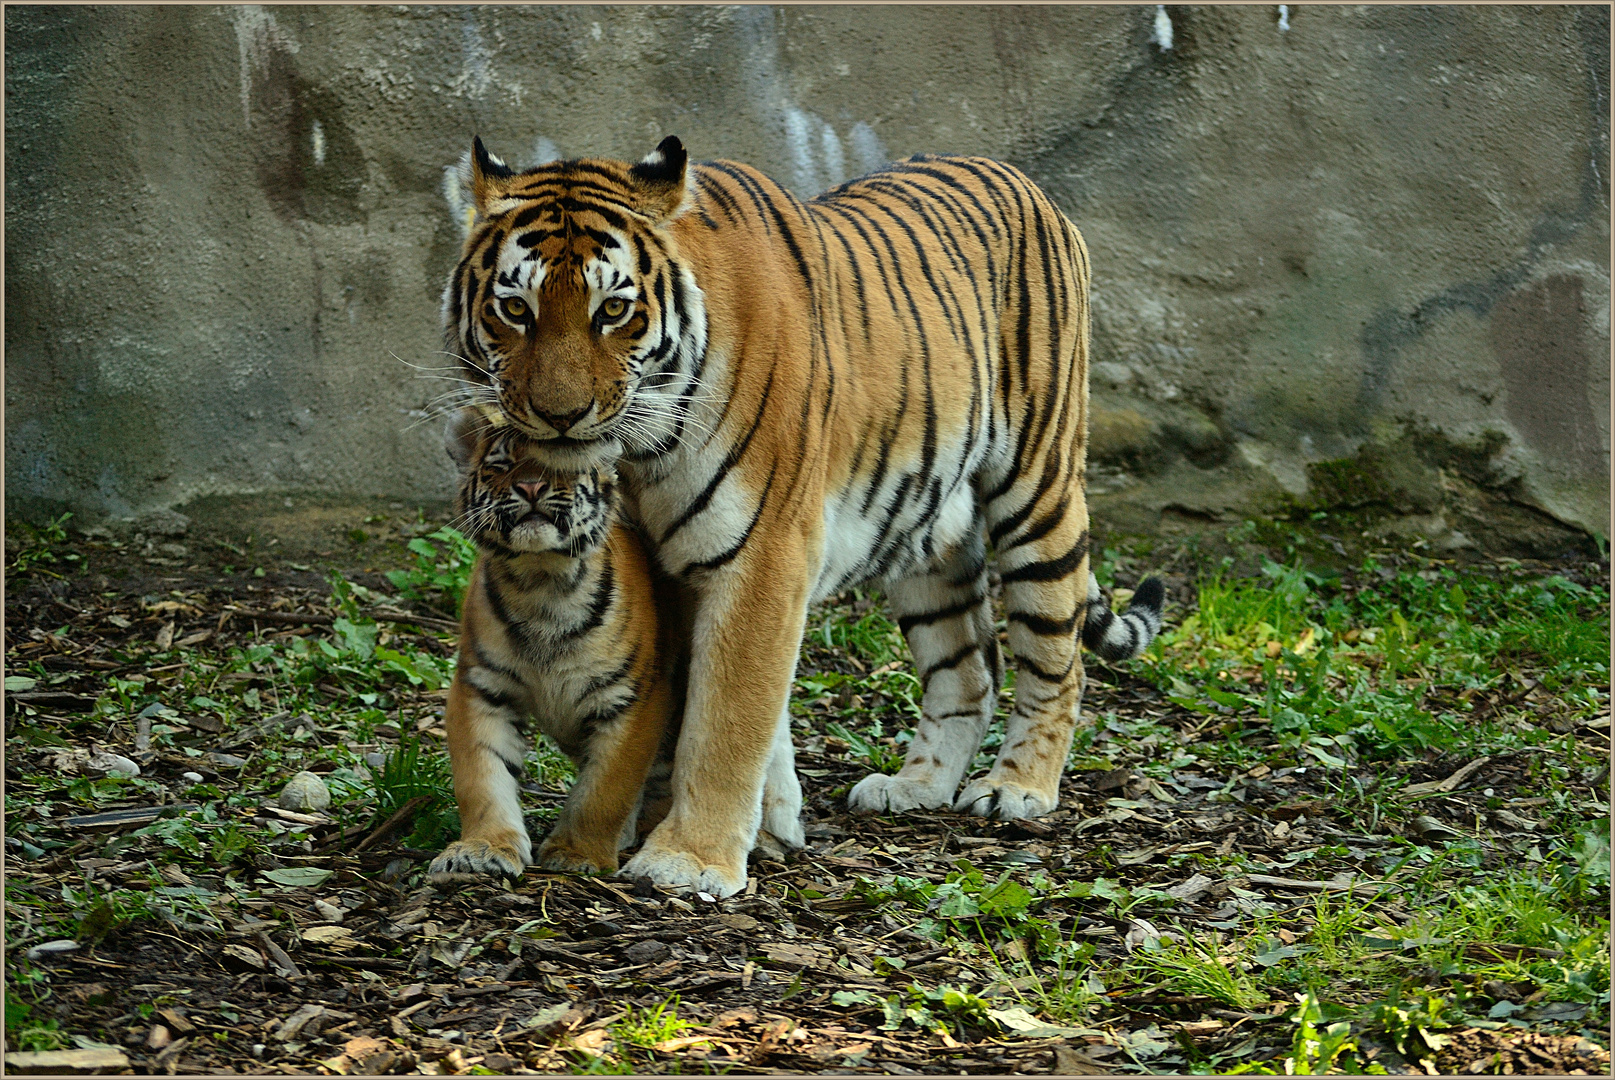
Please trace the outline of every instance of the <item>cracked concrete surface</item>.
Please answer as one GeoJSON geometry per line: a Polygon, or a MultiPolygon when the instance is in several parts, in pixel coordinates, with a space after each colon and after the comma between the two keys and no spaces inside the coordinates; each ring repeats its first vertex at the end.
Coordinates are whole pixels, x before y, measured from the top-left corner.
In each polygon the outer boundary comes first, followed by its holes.
{"type": "Polygon", "coordinates": [[[1149,7],[233,7],[14,7],[6,9],[7,510],[124,516],[209,496],[298,493],[433,500],[449,491],[436,424],[420,421],[445,384],[418,375],[442,364],[437,303],[460,233],[442,178],[477,134],[517,165],[560,154],[638,157],[673,132],[698,156],[748,160],[806,195],[888,160],[921,151],[991,154],[1027,169],[1085,231],[1094,261],[1094,477],[1138,529],[1170,513],[1223,517],[1273,498],[1308,499],[1314,467],[1431,432],[1460,456],[1482,446],[1501,491],[1577,530],[1609,531],[1608,9],[1592,7],[1291,7],[1285,28],[1275,7],[1169,7],[1167,36],[1149,7]]]}

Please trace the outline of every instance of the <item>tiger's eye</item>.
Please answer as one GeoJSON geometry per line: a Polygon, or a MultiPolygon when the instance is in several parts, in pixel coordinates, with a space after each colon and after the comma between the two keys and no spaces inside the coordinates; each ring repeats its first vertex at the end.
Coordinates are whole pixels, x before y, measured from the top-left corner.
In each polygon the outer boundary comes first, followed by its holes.
{"type": "Polygon", "coordinates": [[[604,301],[600,309],[606,317],[612,319],[620,318],[627,310],[628,304],[622,297],[611,297],[604,301]]]}
{"type": "Polygon", "coordinates": [[[529,310],[527,304],[518,297],[508,297],[503,302],[503,311],[509,318],[519,320],[525,318],[529,310]]]}

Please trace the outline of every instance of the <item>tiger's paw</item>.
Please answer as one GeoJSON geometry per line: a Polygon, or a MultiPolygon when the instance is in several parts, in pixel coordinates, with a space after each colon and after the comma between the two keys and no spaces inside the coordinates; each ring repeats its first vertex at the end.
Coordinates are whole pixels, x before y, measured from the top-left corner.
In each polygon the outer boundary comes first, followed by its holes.
{"type": "Polygon", "coordinates": [[[615,850],[608,854],[594,845],[580,844],[570,838],[550,836],[541,846],[535,861],[545,869],[582,873],[614,873],[619,866],[615,850]]]}
{"type": "Polygon", "coordinates": [[[520,879],[526,864],[525,854],[513,845],[495,844],[479,838],[452,842],[430,865],[427,879],[434,884],[467,883],[499,878],[515,881],[520,879]]]}
{"type": "Polygon", "coordinates": [[[969,783],[955,802],[954,809],[958,812],[1002,820],[1012,820],[1036,817],[1052,812],[1058,804],[1057,796],[1051,796],[1009,781],[995,781],[985,778],[969,783]]]}
{"type": "Polygon", "coordinates": [[[770,859],[781,862],[786,861],[790,853],[803,849],[806,845],[805,835],[799,822],[795,822],[794,835],[782,836],[766,827],[760,828],[754,843],[751,856],[757,858],[770,859]]]}
{"type": "Polygon", "coordinates": [[[721,899],[738,893],[746,884],[746,864],[743,856],[734,867],[703,861],[692,854],[656,844],[654,836],[624,865],[620,876],[631,878],[649,877],[656,885],[688,888],[695,891],[704,892],[721,899]]]}
{"type": "Polygon", "coordinates": [[[935,809],[949,805],[949,792],[944,792],[934,783],[910,777],[876,774],[868,775],[856,785],[848,795],[849,811],[859,814],[876,814],[921,809],[935,809]]]}
{"type": "Polygon", "coordinates": [[[765,794],[762,824],[753,848],[773,857],[780,857],[789,852],[804,849],[806,845],[805,829],[801,821],[801,802],[799,788],[795,801],[789,800],[770,801],[765,794]],[[764,849],[765,838],[774,845],[772,849],[764,849]]]}

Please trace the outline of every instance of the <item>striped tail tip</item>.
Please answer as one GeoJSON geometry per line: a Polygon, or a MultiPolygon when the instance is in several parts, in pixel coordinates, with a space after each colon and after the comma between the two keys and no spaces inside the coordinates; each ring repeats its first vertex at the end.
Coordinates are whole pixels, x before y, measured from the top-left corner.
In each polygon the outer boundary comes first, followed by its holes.
{"type": "Polygon", "coordinates": [[[1113,613],[1104,603],[1096,577],[1090,574],[1087,608],[1082,633],[1082,642],[1087,649],[1108,662],[1116,662],[1133,659],[1140,655],[1158,635],[1163,625],[1164,585],[1160,578],[1150,577],[1140,583],[1126,612],[1120,615],[1113,613]]]}

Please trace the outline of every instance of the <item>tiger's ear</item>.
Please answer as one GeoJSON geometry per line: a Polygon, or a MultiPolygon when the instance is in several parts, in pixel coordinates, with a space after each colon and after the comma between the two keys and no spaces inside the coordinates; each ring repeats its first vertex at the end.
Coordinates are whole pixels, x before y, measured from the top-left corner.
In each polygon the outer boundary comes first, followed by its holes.
{"type": "Polygon", "coordinates": [[[670,220],[686,209],[690,201],[687,151],[676,136],[668,136],[646,157],[630,168],[630,176],[639,198],[638,210],[658,224],[670,220]]]}
{"type": "Polygon", "coordinates": [[[488,426],[487,421],[476,407],[463,407],[451,414],[446,426],[444,436],[446,449],[457,468],[464,470],[469,467],[475,456],[481,436],[488,426]]]}
{"type": "Polygon", "coordinates": [[[507,181],[517,174],[500,159],[489,153],[478,135],[474,140],[470,163],[471,173],[471,187],[476,211],[479,216],[485,216],[490,202],[506,194],[508,188],[507,181]]]}

